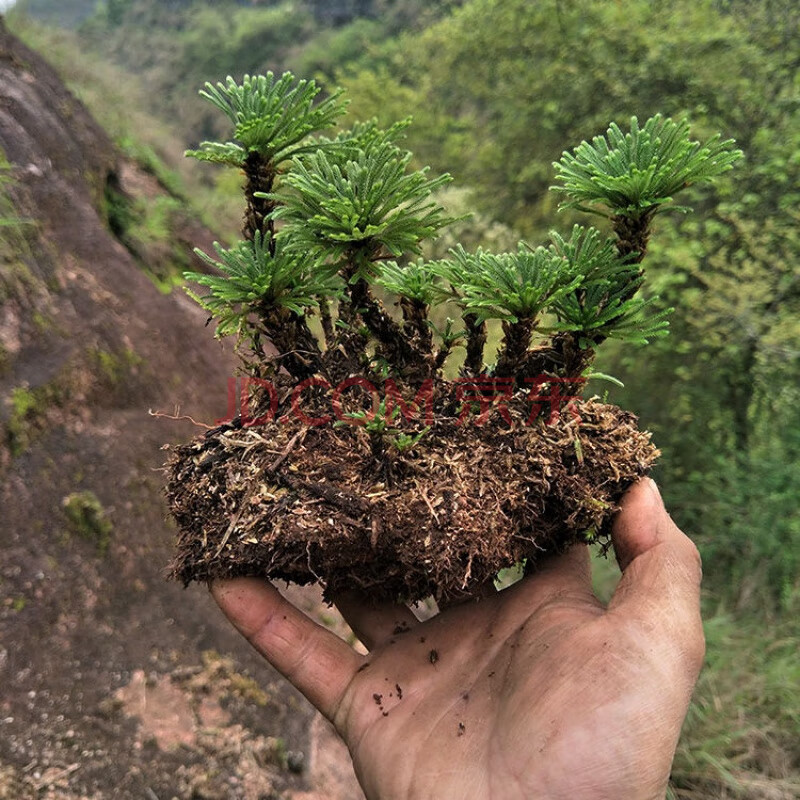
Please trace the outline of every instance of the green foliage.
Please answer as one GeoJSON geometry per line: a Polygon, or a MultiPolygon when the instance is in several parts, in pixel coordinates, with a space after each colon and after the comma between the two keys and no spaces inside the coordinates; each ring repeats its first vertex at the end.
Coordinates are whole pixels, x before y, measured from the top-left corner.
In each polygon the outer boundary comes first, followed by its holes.
{"type": "Polygon", "coordinates": [[[638,216],[655,208],[672,202],[674,194],[694,184],[708,181],[728,171],[744,154],[732,148],[733,140],[722,141],[720,135],[716,135],[703,144],[689,139],[689,122],[685,119],[678,123],[659,114],[651,118],[640,128],[637,117],[631,117],[631,130],[625,133],[613,122],[604,136],[594,137],[591,144],[584,140],[572,153],[564,152],[560,161],[555,163],[556,177],[564,184],[552,187],[565,193],[570,199],[562,204],[562,208],[576,208],[589,211],[584,204],[605,206],[612,214],[638,216]]]}
{"type": "Polygon", "coordinates": [[[396,432],[390,426],[397,421],[400,415],[400,408],[395,406],[390,411],[387,407],[386,398],[383,398],[375,409],[367,410],[361,410],[344,413],[344,418],[335,422],[333,427],[341,427],[349,425],[363,427],[369,435],[381,436],[388,432],[396,432]],[[352,420],[352,422],[345,421],[352,420]]]}
{"type": "MultiPolygon", "coordinates": [[[[701,149],[719,129],[736,138],[747,157],[731,178],[722,174],[711,191],[701,182],[687,190],[685,204],[708,210],[721,200],[729,219],[658,216],[658,234],[647,250],[648,278],[650,289],[676,310],[669,320],[674,337],[651,341],[646,359],[609,343],[600,351],[598,368],[624,378],[625,392],[613,395],[636,411],[664,453],[659,474],[677,521],[695,536],[705,557],[706,582],[710,590],[740,605],[762,609],[782,604],[797,568],[794,554],[800,550],[796,503],[790,503],[788,489],[800,469],[797,453],[785,446],[788,431],[797,426],[791,390],[798,382],[797,264],[800,260],[795,210],[800,202],[800,119],[796,78],[797,4],[787,0],[724,3],[700,1],[608,3],[603,0],[532,4],[523,0],[475,0],[420,35],[408,35],[340,77],[361,117],[378,114],[383,122],[419,108],[408,144],[437,169],[451,170],[460,182],[468,182],[483,212],[529,235],[542,234],[555,224],[555,194],[546,192],[565,141],[583,139],[586,131],[606,132],[608,120],[663,112],[677,122],[688,114],[701,149]],[[757,588],[743,578],[757,564],[757,588]]],[[[673,196],[661,186],[655,196],[673,196]]]]}
{"type": "Polygon", "coordinates": [[[359,19],[341,28],[321,28],[300,52],[291,56],[291,69],[298,74],[307,74],[320,75],[327,79],[333,79],[337,70],[345,65],[361,60],[366,52],[385,36],[384,26],[375,20],[359,19]]]}
{"type": "MultiPolygon", "coordinates": [[[[750,156],[750,137],[770,104],[770,65],[749,39],[750,24],[740,28],[710,0],[680,0],[672,4],[643,2],[611,3],[606,0],[531,3],[526,0],[472,0],[419,35],[409,35],[384,46],[364,65],[336,76],[353,98],[352,108],[363,118],[377,113],[384,123],[399,105],[419,108],[409,146],[436,169],[451,171],[459,183],[474,186],[480,209],[530,237],[543,235],[552,224],[556,198],[545,190],[553,183],[552,162],[560,157],[565,142],[580,141],[588,131],[605,132],[609,119],[650,116],[660,111],[676,120],[689,115],[701,141],[719,129],[736,138],[750,156]]],[[[769,56],[777,61],[777,48],[769,56]]]]}
{"type": "MultiPolygon", "coordinates": [[[[527,0],[469,0],[460,11],[423,30],[392,39],[382,36],[383,17],[355,30],[318,31],[296,6],[293,19],[281,6],[237,6],[225,1],[202,8],[139,0],[140,13],[114,31],[99,28],[89,41],[146,76],[150,99],[187,132],[209,138],[219,134],[204,105],[184,98],[210,77],[301,64],[307,43],[320,45],[307,62],[335,79],[348,89],[352,119],[378,118],[383,127],[415,110],[406,145],[437,171],[451,171],[481,215],[444,231],[427,258],[443,258],[459,241],[468,249],[510,250],[521,236],[543,236],[556,223],[552,165],[568,142],[606,131],[608,121],[663,112],[676,120],[690,116],[695,137],[703,143],[718,129],[735,138],[748,156],[734,177],[690,189],[686,203],[704,210],[703,220],[661,214],[657,236],[648,249],[648,285],[676,310],[670,320],[674,337],[652,341],[645,358],[609,341],[599,354],[601,369],[624,377],[625,393],[613,395],[637,413],[664,453],[657,476],[676,521],[699,543],[704,561],[709,656],[673,767],[676,798],[761,798],[797,796],[799,682],[793,672],[798,639],[796,598],[800,533],[796,498],[800,459],[797,445],[800,330],[796,274],[800,256],[796,210],[800,204],[800,107],[797,102],[798,4],[793,0],[723,0],[531,2],[527,0]],[[737,610],[720,616],[720,602],[737,610]],[[721,200],[720,214],[707,213],[721,200]]],[[[141,139],[158,132],[154,120],[129,122],[141,100],[119,98],[134,83],[104,65],[90,68],[51,39],[38,43],[70,76],[71,85],[113,131],[135,124],[141,139]],[[87,77],[110,81],[103,93],[85,89],[87,77]]],[[[411,0],[392,4],[417,25],[421,17],[411,0]]],[[[467,208],[463,197],[455,208],[437,197],[455,217],[467,208]]],[[[454,338],[460,325],[448,324],[454,338]]]]}
{"type": "Polygon", "coordinates": [[[797,612],[767,625],[760,621],[718,612],[704,625],[708,652],[705,666],[695,691],[672,768],[673,798],[728,798],[740,800],[759,800],[771,797],[796,797],[800,791],[800,779],[795,766],[800,758],[800,663],[797,658],[797,645],[800,635],[797,612]]]}
{"type": "Polygon", "coordinates": [[[28,442],[28,437],[26,433],[27,423],[35,416],[41,414],[41,398],[33,391],[25,387],[17,387],[11,393],[11,413],[8,424],[7,435],[12,455],[18,455],[26,449],[28,442]]]}
{"type": "Polygon", "coordinates": [[[118,26],[122,23],[125,16],[132,4],[134,0],[105,0],[105,11],[109,26],[113,27],[118,26]]]}
{"type": "Polygon", "coordinates": [[[426,305],[431,305],[436,299],[441,297],[441,291],[436,282],[437,276],[434,265],[421,258],[404,266],[400,266],[395,262],[384,262],[378,269],[378,276],[376,283],[392,293],[426,305]]]}
{"type": "Polygon", "coordinates": [[[330,261],[336,268],[349,252],[360,253],[359,275],[370,274],[372,257],[384,250],[395,257],[408,253],[420,253],[420,242],[432,236],[450,220],[431,198],[432,192],[451,180],[447,175],[432,179],[428,178],[425,170],[408,172],[411,154],[403,152],[387,138],[378,138],[362,146],[345,144],[337,148],[326,148],[295,160],[292,171],[282,181],[288,190],[273,196],[279,204],[273,217],[286,223],[277,237],[287,240],[292,250],[330,261]]]}
{"type": "Polygon", "coordinates": [[[440,328],[433,322],[430,323],[431,327],[441,340],[444,347],[449,349],[463,343],[465,331],[461,329],[457,330],[455,321],[452,318],[446,317],[443,324],[440,328]]]}
{"type": "Polygon", "coordinates": [[[494,254],[479,250],[472,255],[459,246],[451,250],[452,258],[436,264],[432,269],[449,283],[452,297],[468,312],[474,313],[478,320],[497,319],[515,322],[521,319],[537,320],[546,310],[556,315],[557,322],[541,331],[552,330],[571,331],[579,334],[580,346],[587,347],[604,338],[615,338],[641,344],[667,333],[669,309],[654,311],[658,298],[645,300],[633,296],[644,281],[636,265],[632,265],[618,255],[613,239],[604,237],[595,229],[575,225],[568,240],[553,230],[550,248],[533,248],[522,242],[514,253],[494,254]]]}
{"type": "MultiPolygon", "coordinates": [[[[40,18],[51,24],[55,24],[66,27],[76,27],[94,12],[97,6],[97,0],[59,0],[55,2],[51,0],[17,0],[18,11],[40,18]]],[[[108,0],[112,3],[119,3],[125,0],[108,0]]]]}
{"type": "Polygon", "coordinates": [[[409,434],[397,431],[391,440],[391,444],[398,452],[403,453],[412,450],[424,437],[431,429],[428,425],[420,431],[414,434],[409,434]]]}
{"type": "Polygon", "coordinates": [[[577,332],[582,340],[598,341],[604,338],[618,339],[645,345],[650,339],[665,336],[669,325],[667,318],[674,309],[658,309],[658,298],[643,299],[634,296],[645,280],[637,265],[619,256],[613,239],[604,237],[597,229],[575,225],[568,240],[556,232],[551,232],[551,251],[566,260],[577,274],[584,276],[579,287],[565,294],[552,305],[558,321],[556,329],[577,332]]]}
{"type": "MultiPolygon", "coordinates": [[[[25,234],[31,221],[19,216],[13,199],[9,192],[13,179],[10,165],[0,148],[0,308],[4,301],[10,298],[22,299],[34,288],[36,283],[26,263],[31,254],[25,234]]],[[[4,351],[0,350],[0,373],[7,365],[4,351]]]]}
{"type": "Polygon", "coordinates": [[[402,453],[412,450],[424,437],[430,430],[429,425],[414,434],[404,432],[395,426],[400,417],[400,409],[397,405],[388,409],[385,397],[372,411],[362,410],[350,412],[344,414],[345,419],[338,420],[334,423],[334,427],[342,427],[350,425],[364,428],[367,433],[377,441],[385,439],[397,452],[402,453]]]}
{"type": "Polygon", "coordinates": [[[706,564],[706,584],[732,604],[760,609],[783,608],[796,587],[800,560],[800,516],[795,497],[800,464],[800,402],[796,388],[800,383],[800,298],[797,263],[800,247],[795,211],[776,211],[768,198],[783,185],[783,170],[776,175],[770,192],[765,192],[766,218],[742,217],[746,195],[702,220],[681,220],[680,229],[666,232],[668,249],[653,251],[650,272],[669,302],[681,303],[673,321],[681,348],[654,345],[647,363],[634,365],[619,357],[612,371],[623,373],[637,411],[647,418],[665,455],[662,470],[669,497],[683,526],[698,533],[706,564]],[[660,396],[648,390],[651,380],[662,385],[660,396]]]}
{"type": "Polygon", "coordinates": [[[218,260],[196,249],[199,256],[223,275],[186,272],[184,278],[207,287],[210,291],[202,297],[188,292],[205,310],[218,319],[217,336],[223,336],[239,332],[252,312],[263,312],[275,307],[285,308],[301,316],[307,308],[316,305],[318,297],[334,297],[337,293],[337,279],[312,271],[313,263],[299,255],[287,252],[280,242],[273,250],[257,231],[253,242],[242,241],[228,250],[215,242],[218,260]]]}
{"type": "Polygon", "coordinates": [[[559,321],[554,329],[579,332],[583,346],[606,338],[617,339],[639,344],[647,344],[652,338],[667,336],[669,324],[667,318],[673,309],[652,310],[656,299],[630,298],[631,284],[612,286],[608,281],[594,281],[554,302],[553,309],[559,321]]]}
{"type": "Polygon", "coordinates": [[[516,252],[495,254],[479,250],[471,255],[459,246],[452,251],[452,261],[440,262],[436,270],[455,288],[455,296],[459,298],[466,311],[475,313],[479,320],[495,318],[517,322],[521,318],[536,320],[546,308],[553,306],[568,293],[580,287],[583,276],[576,272],[568,260],[543,247],[533,248],[521,242],[516,252]]]}
{"type": "Polygon", "coordinates": [[[12,229],[2,232],[2,236],[10,238],[19,230],[20,226],[26,223],[26,220],[22,219],[16,214],[13,201],[8,192],[8,188],[12,184],[14,180],[11,173],[11,166],[7,160],[5,155],[0,148],[0,228],[12,229]]]}
{"type": "Polygon", "coordinates": [[[242,166],[249,152],[256,152],[269,161],[277,164],[303,151],[298,144],[310,134],[331,127],[345,111],[338,92],[315,105],[315,100],[321,89],[312,81],[296,81],[291,73],[284,73],[277,81],[272,71],[263,75],[253,76],[245,75],[240,85],[230,75],[225,83],[207,84],[201,95],[226,115],[234,127],[234,142],[221,143],[203,142],[198,151],[188,150],[187,155],[202,160],[242,166]]]}
{"type": "Polygon", "coordinates": [[[189,265],[189,256],[175,240],[175,235],[186,223],[187,215],[183,199],[170,195],[133,197],[122,190],[114,180],[108,180],[104,188],[104,205],[108,226],[114,235],[134,257],[142,269],[161,291],[168,294],[180,280],[181,270],[189,265]]]}

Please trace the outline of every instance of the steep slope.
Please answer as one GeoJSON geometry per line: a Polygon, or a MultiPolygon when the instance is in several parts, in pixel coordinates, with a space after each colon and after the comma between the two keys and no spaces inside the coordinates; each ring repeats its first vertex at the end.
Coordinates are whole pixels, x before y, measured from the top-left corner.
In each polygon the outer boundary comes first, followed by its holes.
{"type": "MultiPolygon", "coordinates": [[[[172,539],[160,499],[162,442],[189,438],[192,424],[150,417],[147,409],[174,410],[211,422],[226,412],[227,377],[233,374],[233,361],[211,338],[202,314],[181,292],[161,293],[147,274],[167,274],[172,252],[159,247],[135,249],[123,233],[127,210],[153,207],[169,195],[154,177],[123,157],[45,62],[8,33],[0,20],[0,153],[9,162],[15,212],[29,221],[17,230],[6,229],[0,245],[0,601],[0,798],[237,798],[282,797],[285,790],[304,786],[308,767],[310,710],[236,638],[202,590],[189,595],[162,578],[172,539]],[[236,671],[244,665],[258,682],[236,671]]],[[[184,213],[170,217],[174,235],[201,243],[211,238],[184,213]]]]}

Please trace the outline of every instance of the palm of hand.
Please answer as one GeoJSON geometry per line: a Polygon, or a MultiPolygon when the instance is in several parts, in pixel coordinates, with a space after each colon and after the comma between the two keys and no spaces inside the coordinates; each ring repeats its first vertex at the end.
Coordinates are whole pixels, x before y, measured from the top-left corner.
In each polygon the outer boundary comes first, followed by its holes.
{"type": "MultiPolygon", "coordinates": [[[[631,799],[663,798],[679,733],[702,658],[702,634],[697,607],[698,564],[694,548],[664,512],[648,535],[642,533],[643,516],[627,501],[628,515],[616,525],[615,542],[625,574],[607,610],[592,593],[587,548],[575,548],[505,591],[456,606],[421,624],[406,606],[370,603],[358,595],[340,598],[336,605],[371,652],[364,658],[293,610],[272,588],[246,578],[214,590],[224,610],[252,642],[330,718],[347,743],[366,797],[384,800],[530,800],[534,798],[631,799]]],[[[645,513],[648,498],[637,488],[635,496],[645,513]]]]}

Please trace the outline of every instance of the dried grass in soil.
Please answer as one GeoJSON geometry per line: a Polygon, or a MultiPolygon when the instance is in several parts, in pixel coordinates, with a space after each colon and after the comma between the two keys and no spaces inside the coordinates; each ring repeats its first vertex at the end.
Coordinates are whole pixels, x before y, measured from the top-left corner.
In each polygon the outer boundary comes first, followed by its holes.
{"type": "Polygon", "coordinates": [[[631,413],[593,399],[579,401],[550,424],[541,419],[531,426],[521,424],[530,407],[510,405],[516,424],[510,427],[497,414],[482,425],[441,414],[416,447],[402,454],[390,450],[379,459],[364,428],[322,426],[309,428],[290,416],[261,427],[217,430],[173,450],[169,464],[168,502],[179,529],[178,550],[170,574],[184,582],[248,575],[300,583],[321,582],[328,596],[358,587],[376,596],[406,600],[467,594],[505,568],[564,548],[591,535],[607,538],[610,520],[625,489],[651,467],[658,453],[631,413]]]}

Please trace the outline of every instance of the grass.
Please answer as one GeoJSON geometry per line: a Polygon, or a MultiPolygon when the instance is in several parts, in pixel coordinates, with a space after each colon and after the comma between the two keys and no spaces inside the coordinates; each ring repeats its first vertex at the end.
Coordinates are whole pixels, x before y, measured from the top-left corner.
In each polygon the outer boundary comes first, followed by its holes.
{"type": "MultiPolygon", "coordinates": [[[[0,306],[5,300],[14,299],[23,301],[36,291],[38,284],[26,261],[31,255],[26,233],[31,229],[32,221],[19,216],[8,190],[9,185],[14,181],[11,166],[0,147],[0,306]]],[[[0,365],[5,360],[0,357],[0,365]]]]}
{"type": "Polygon", "coordinates": [[[724,613],[717,613],[706,620],[707,662],[696,690],[676,756],[673,772],[674,797],[688,800],[720,798],[785,799],[800,797],[800,659],[798,655],[800,620],[796,614],[768,625],[757,619],[740,619],[724,613]]]}
{"type": "MultiPolygon", "coordinates": [[[[737,615],[712,607],[712,598],[704,597],[704,613],[707,656],[683,730],[673,766],[670,800],[795,800],[800,794],[800,598],[795,598],[795,611],[780,619],[765,620],[754,615],[737,615]]],[[[620,574],[612,554],[606,559],[595,551],[592,568],[595,591],[605,603],[612,595],[620,574]]]]}

